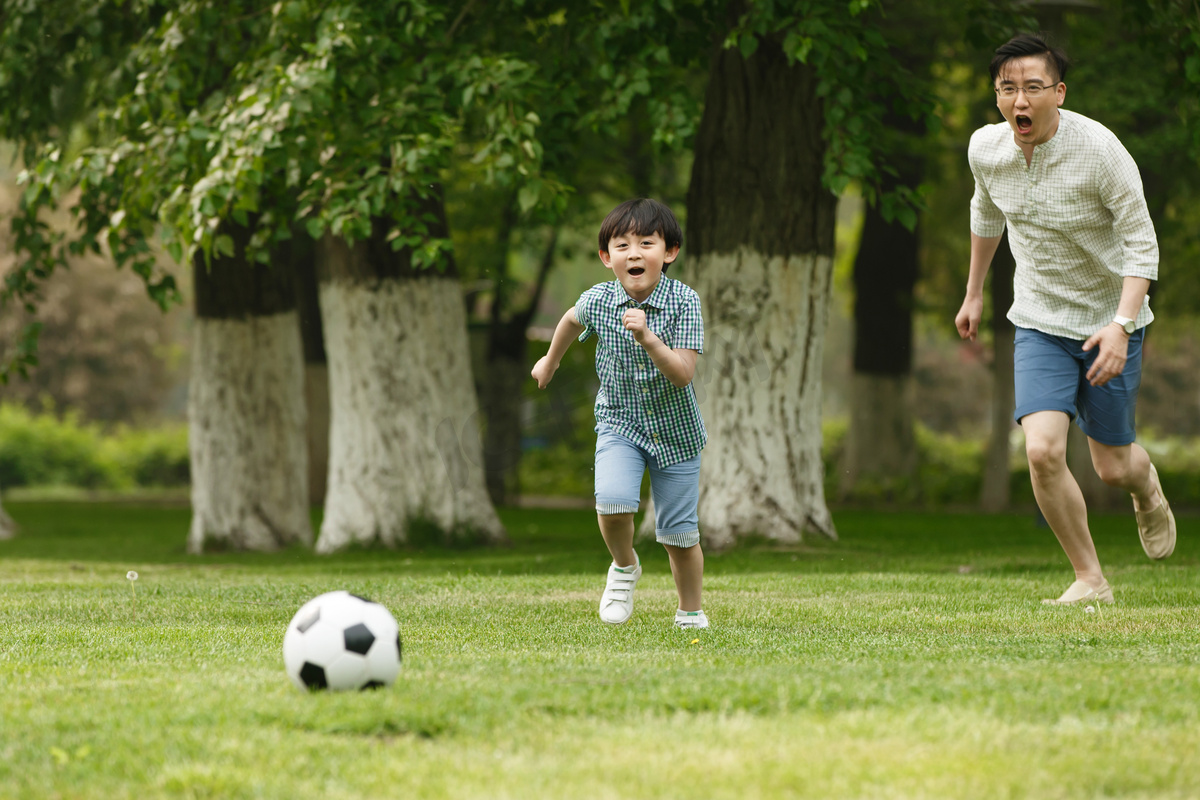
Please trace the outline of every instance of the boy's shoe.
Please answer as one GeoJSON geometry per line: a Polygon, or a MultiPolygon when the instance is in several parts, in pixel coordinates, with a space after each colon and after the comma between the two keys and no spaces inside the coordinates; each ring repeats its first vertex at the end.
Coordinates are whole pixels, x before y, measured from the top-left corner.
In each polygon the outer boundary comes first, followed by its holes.
{"type": "Polygon", "coordinates": [[[676,627],[684,629],[705,629],[709,627],[708,619],[703,610],[690,612],[681,610],[677,610],[675,615],[674,624],[676,627]]]}
{"type": "Polygon", "coordinates": [[[1173,514],[1162,490],[1156,470],[1152,463],[1150,470],[1160,502],[1154,509],[1144,512],[1138,509],[1135,499],[1135,516],[1137,521],[1139,537],[1144,550],[1149,557],[1156,560],[1164,559],[1172,554],[1176,543],[1176,526],[1173,514]]]}
{"type": "Polygon", "coordinates": [[[1087,602],[1094,602],[1110,604],[1114,602],[1114,597],[1111,589],[1106,580],[1098,587],[1094,587],[1080,580],[1075,580],[1068,588],[1063,595],[1056,599],[1043,599],[1043,604],[1054,605],[1072,605],[1087,602]]]}
{"type": "Polygon", "coordinates": [[[608,570],[607,583],[600,602],[599,611],[600,618],[606,623],[619,624],[626,622],[632,616],[633,604],[633,594],[642,573],[640,559],[633,567],[617,567],[614,562],[608,570]]]}

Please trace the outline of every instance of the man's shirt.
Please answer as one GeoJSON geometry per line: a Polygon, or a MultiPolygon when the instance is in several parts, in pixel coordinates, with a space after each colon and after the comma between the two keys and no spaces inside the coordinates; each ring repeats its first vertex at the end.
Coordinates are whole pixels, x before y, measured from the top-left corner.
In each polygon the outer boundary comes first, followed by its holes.
{"type": "MultiPolygon", "coordinates": [[[[1087,117],[1061,109],[1058,129],[1051,139],[1035,147],[1029,166],[1007,122],[985,126],[972,134],[968,158],[977,185],[971,204],[971,231],[982,238],[1000,236],[1007,222],[1010,246],[1015,260],[1014,302],[1007,316],[1015,325],[1080,340],[1089,338],[1116,315],[1124,276],[1158,279],[1158,247],[1136,163],[1111,131],[1087,117]]],[[[1147,297],[1135,321],[1139,328],[1153,320],[1147,297]]]]}
{"type": "Polygon", "coordinates": [[[626,310],[639,307],[646,313],[647,327],[670,348],[703,351],[704,330],[699,297],[693,289],[663,274],[650,296],[640,304],[631,298],[617,280],[599,284],[584,292],[574,308],[577,320],[585,329],[578,339],[582,342],[594,335],[598,337],[595,362],[600,385],[595,402],[595,417],[655,456],[661,468],[693,458],[703,447],[707,438],[692,384],[677,388],[657,368],[647,353],[621,322],[626,310]]]}

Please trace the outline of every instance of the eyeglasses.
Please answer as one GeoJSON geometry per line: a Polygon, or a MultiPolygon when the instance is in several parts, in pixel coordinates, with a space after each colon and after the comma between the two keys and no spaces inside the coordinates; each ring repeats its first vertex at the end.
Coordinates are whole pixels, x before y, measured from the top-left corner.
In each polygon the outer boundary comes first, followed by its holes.
{"type": "Polygon", "coordinates": [[[1042,93],[1053,91],[1058,84],[1048,86],[1038,85],[1030,85],[1023,87],[1008,85],[994,89],[998,96],[1007,99],[1011,99],[1015,98],[1019,91],[1023,91],[1027,98],[1033,99],[1039,97],[1042,93]]]}

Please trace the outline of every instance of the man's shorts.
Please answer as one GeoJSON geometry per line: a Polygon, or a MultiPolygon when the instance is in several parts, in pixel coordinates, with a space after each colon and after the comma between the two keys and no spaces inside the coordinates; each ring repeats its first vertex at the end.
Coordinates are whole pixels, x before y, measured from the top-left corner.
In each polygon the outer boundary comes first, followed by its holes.
{"type": "Polygon", "coordinates": [[[1016,408],[1013,418],[1019,423],[1024,416],[1039,411],[1053,410],[1065,413],[1074,420],[1089,438],[1108,446],[1123,446],[1134,442],[1136,404],[1141,375],[1144,327],[1130,336],[1125,367],[1122,373],[1100,387],[1090,385],[1085,376],[1099,353],[1098,347],[1086,352],[1082,350],[1083,341],[1047,334],[1036,330],[1017,328],[1015,336],[1014,369],[1016,408]]]}
{"type": "Polygon", "coordinates": [[[634,513],[639,509],[642,479],[649,468],[656,523],[656,539],[659,543],[685,548],[699,544],[698,509],[700,456],[660,469],[657,458],[604,423],[596,426],[595,483],[596,510],[600,514],[634,513]]]}

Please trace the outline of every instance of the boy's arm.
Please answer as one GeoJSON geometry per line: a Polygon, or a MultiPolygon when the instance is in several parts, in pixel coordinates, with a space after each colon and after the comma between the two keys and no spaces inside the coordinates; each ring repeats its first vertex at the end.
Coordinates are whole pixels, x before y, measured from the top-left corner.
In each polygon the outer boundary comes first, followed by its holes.
{"type": "Polygon", "coordinates": [[[642,309],[630,309],[624,313],[623,321],[626,329],[630,330],[635,340],[642,346],[658,369],[674,386],[682,388],[688,385],[693,379],[698,354],[696,350],[683,348],[671,349],[647,327],[645,313],[642,309]]]}
{"type": "Polygon", "coordinates": [[[544,389],[548,385],[559,366],[562,358],[573,341],[583,332],[584,328],[577,319],[574,305],[563,316],[556,327],[547,355],[538,360],[531,372],[532,377],[536,379],[539,389],[544,389]]]}

